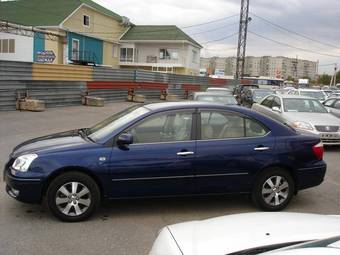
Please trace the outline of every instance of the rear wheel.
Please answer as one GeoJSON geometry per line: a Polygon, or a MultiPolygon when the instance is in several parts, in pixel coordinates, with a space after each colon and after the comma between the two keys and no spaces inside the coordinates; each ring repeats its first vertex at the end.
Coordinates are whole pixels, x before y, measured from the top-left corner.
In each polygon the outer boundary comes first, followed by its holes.
{"type": "Polygon", "coordinates": [[[252,198],[256,206],[263,210],[270,211],[278,211],[284,209],[289,203],[293,196],[294,192],[294,181],[289,172],[283,169],[277,168],[271,168],[264,171],[257,179],[253,188],[252,198]]]}
{"type": "Polygon", "coordinates": [[[92,215],[97,208],[100,202],[100,191],[97,184],[92,178],[85,174],[77,172],[69,172],[56,177],[49,186],[47,193],[47,203],[50,210],[57,218],[63,221],[72,222],[81,221],[86,219],[92,215]]]}

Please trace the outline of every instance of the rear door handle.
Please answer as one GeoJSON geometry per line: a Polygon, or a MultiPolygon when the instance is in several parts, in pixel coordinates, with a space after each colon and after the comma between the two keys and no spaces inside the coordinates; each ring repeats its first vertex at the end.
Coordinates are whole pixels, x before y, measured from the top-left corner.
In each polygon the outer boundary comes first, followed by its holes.
{"type": "Polygon", "coordinates": [[[256,151],[265,151],[270,149],[270,147],[257,147],[253,149],[256,151]]]}
{"type": "Polygon", "coordinates": [[[186,151],[182,152],[178,152],[177,155],[179,156],[183,156],[194,155],[194,152],[190,151],[186,151]]]}

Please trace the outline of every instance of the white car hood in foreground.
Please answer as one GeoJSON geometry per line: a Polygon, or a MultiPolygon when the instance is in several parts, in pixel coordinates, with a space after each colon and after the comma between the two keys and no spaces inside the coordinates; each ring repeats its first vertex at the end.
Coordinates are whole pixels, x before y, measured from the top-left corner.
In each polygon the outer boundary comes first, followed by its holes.
{"type": "Polygon", "coordinates": [[[279,213],[251,213],[226,216],[200,221],[187,222],[168,226],[162,230],[159,237],[156,241],[150,254],[155,255],[164,254],[203,255],[225,255],[237,251],[274,244],[321,239],[340,235],[340,217],[309,214],[291,213],[279,213]],[[164,247],[169,247],[169,242],[174,248],[174,244],[179,247],[178,252],[173,252],[173,249],[167,249],[164,247]],[[164,240],[172,238],[176,240],[164,240]]]}

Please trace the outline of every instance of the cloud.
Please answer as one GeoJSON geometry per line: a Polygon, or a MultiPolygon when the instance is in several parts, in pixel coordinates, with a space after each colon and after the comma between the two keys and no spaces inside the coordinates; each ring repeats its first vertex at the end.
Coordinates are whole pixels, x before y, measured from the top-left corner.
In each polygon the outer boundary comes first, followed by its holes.
{"type": "MultiPolygon", "coordinates": [[[[303,58],[315,61],[319,60],[321,64],[325,64],[338,62],[340,66],[340,35],[339,31],[340,19],[339,11],[340,7],[340,1],[326,0],[321,1],[317,0],[250,0],[250,11],[255,14],[289,29],[316,39],[339,47],[331,47],[305,39],[296,35],[279,30],[273,26],[262,21],[251,14],[252,20],[249,26],[249,30],[280,42],[322,53],[339,56],[339,58],[329,57],[303,51],[276,44],[250,34],[248,35],[247,50],[247,55],[259,56],[263,55],[295,57],[303,58]]],[[[121,15],[127,16],[134,24],[173,24],[182,27],[198,24],[230,16],[239,13],[240,5],[240,0],[183,0],[179,1],[171,0],[132,0],[118,1],[96,0],[96,2],[121,15]]],[[[218,22],[186,29],[183,30],[190,35],[200,43],[219,39],[238,31],[238,16],[218,22]]],[[[231,38],[206,44],[202,52],[203,56],[236,56],[237,36],[231,38]]],[[[320,68],[321,72],[331,73],[333,69],[332,65],[320,68]]]]}

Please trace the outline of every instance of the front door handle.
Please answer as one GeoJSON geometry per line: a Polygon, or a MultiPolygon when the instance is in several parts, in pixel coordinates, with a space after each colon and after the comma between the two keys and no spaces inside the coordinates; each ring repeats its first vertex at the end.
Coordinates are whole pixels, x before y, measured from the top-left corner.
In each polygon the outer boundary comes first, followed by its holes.
{"type": "Polygon", "coordinates": [[[255,151],[265,151],[270,149],[270,147],[261,147],[263,146],[254,148],[255,151]]]}
{"type": "Polygon", "coordinates": [[[179,156],[183,156],[194,155],[194,152],[190,151],[186,151],[182,152],[178,152],[177,155],[179,156]]]}

